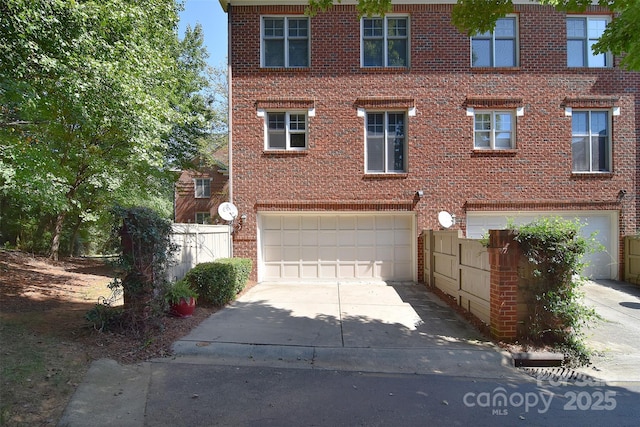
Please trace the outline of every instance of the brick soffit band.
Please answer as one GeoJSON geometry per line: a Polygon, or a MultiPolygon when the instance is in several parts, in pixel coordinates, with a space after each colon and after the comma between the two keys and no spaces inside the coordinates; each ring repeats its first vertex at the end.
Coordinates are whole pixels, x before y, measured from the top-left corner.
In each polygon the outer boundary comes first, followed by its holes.
{"type": "Polygon", "coordinates": [[[328,201],[258,201],[255,205],[256,211],[412,211],[414,207],[414,201],[389,201],[385,200],[359,201],[355,201],[351,200],[347,201],[342,200],[328,201]]]}
{"type": "Polygon", "coordinates": [[[508,211],[529,210],[573,210],[606,209],[613,210],[620,209],[620,201],[589,201],[567,200],[547,200],[544,201],[466,201],[463,207],[465,211],[497,211],[504,210],[508,211]]]}
{"type": "Polygon", "coordinates": [[[476,97],[472,96],[466,98],[463,107],[484,108],[515,108],[523,106],[523,98],[483,97],[476,97]]]}
{"type": "Polygon", "coordinates": [[[581,108],[611,108],[617,105],[619,98],[615,97],[581,97],[575,98],[567,97],[563,100],[562,107],[581,108]]]}
{"type": "Polygon", "coordinates": [[[412,98],[395,98],[370,97],[366,98],[357,98],[353,105],[357,108],[370,109],[389,109],[394,108],[409,109],[415,107],[415,100],[412,98]]]}
{"type": "Polygon", "coordinates": [[[315,108],[315,100],[311,99],[271,99],[267,100],[257,100],[255,103],[256,109],[260,110],[277,109],[311,109],[315,108]]]}

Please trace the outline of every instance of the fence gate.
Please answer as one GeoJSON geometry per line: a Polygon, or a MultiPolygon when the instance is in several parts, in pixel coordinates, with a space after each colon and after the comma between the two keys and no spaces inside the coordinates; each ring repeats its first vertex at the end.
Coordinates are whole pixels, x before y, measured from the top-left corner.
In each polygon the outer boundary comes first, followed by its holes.
{"type": "Polygon", "coordinates": [[[180,280],[192,268],[200,263],[213,261],[217,259],[231,257],[231,227],[227,225],[211,225],[174,223],[172,227],[171,241],[178,246],[178,250],[175,255],[173,265],[169,267],[167,274],[168,280],[180,280]]]}

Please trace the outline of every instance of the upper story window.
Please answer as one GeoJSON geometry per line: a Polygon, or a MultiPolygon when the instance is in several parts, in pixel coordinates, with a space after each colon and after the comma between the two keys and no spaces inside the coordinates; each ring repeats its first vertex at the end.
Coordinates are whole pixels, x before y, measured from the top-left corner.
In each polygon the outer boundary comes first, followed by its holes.
{"type": "Polygon", "coordinates": [[[306,17],[262,17],[262,54],[261,58],[263,67],[286,67],[290,68],[301,67],[308,67],[310,62],[309,55],[309,19],[306,17]]]}
{"type": "Polygon", "coordinates": [[[195,198],[210,198],[211,194],[211,180],[208,178],[204,179],[194,179],[195,185],[195,198]]]}
{"type": "Polygon", "coordinates": [[[363,18],[361,23],[362,29],[362,55],[361,62],[363,67],[409,67],[409,21],[408,17],[398,16],[384,16],[386,17],[363,18]]]}
{"type": "Polygon", "coordinates": [[[592,47],[597,42],[604,32],[609,21],[607,17],[568,17],[566,22],[567,40],[567,67],[610,67],[612,61],[610,55],[605,53],[601,54],[595,54],[592,47]]]}
{"type": "Polygon", "coordinates": [[[366,173],[401,173],[406,172],[406,136],[405,132],[406,112],[366,112],[366,173]]]}
{"type": "Polygon", "coordinates": [[[308,137],[307,128],[307,114],[303,112],[265,112],[266,137],[265,148],[268,150],[303,150],[307,148],[307,141],[308,137]]]}
{"type": "Polygon", "coordinates": [[[509,111],[476,111],[474,114],[474,149],[488,149],[492,150],[511,149],[515,148],[515,115],[509,111]]]}
{"type": "Polygon", "coordinates": [[[517,22],[515,17],[505,17],[497,20],[496,25],[493,32],[488,32],[476,35],[471,38],[471,61],[472,67],[514,67],[518,65],[517,42],[517,22]]]}
{"type": "Polygon", "coordinates": [[[610,124],[609,111],[592,110],[576,110],[574,109],[572,113],[572,168],[573,172],[611,172],[611,147],[610,124]]]}

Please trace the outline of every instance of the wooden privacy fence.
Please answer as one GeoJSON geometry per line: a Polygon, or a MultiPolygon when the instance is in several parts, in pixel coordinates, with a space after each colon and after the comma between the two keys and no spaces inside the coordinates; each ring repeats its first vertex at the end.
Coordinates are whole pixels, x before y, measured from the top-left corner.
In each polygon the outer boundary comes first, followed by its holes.
{"type": "Polygon", "coordinates": [[[490,273],[489,256],[487,248],[481,244],[479,240],[463,238],[461,230],[444,231],[424,230],[422,234],[424,253],[424,280],[427,285],[434,286],[457,300],[458,304],[486,323],[490,324],[490,273]]]}
{"type": "Polygon", "coordinates": [[[640,285],[640,236],[626,236],[624,245],[625,249],[624,257],[625,271],[625,281],[635,284],[640,285]]]}
{"type": "Polygon", "coordinates": [[[169,280],[178,280],[185,276],[188,271],[200,263],[213,261],[217,259],[231,257],[231,227],[226,225],[181,224],[177,223],[173,225],[171,241],[178,246],[178,250],[174,258],[174,264],[168,270],[167,276],[169,280]]]}

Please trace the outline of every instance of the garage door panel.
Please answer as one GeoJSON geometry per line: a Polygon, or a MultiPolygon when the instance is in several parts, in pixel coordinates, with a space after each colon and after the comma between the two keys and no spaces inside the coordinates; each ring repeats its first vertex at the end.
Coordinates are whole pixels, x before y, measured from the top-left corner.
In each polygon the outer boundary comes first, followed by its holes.
{"type": "Polygon", "coordinates": [[[335,260],[337,257],[336,252],[336,248],[334,247],[318,247],[318,250],[319,260],[335,260]]]}
{"type": "Polygon", "coordinates": [[[274,231],[276,230],[268,230],[263,233],[263,237],[264,241],[269,243],[270,246],[279,245],[283,244],[282,243],[282,234],[280,230],[274,231]]]}
{"type": "Polygon", "coordinates": [[[358,278],[368,279],[369,278],[373,279],[375,277],[374,272],[374,265],[373,263],[369,263],[363,264],[359,263],[357,266],[357,274],[358,278]]]}
{"type": "Polygon", "coordinates": [[[325,279],[335,279],[338,277],[337,270],[337,265],[333,263],[329,264],[320,264],[319,267],[320,274],[320,278],[325,279]]]}
{"type": "Polygon", "coordinates": [[[262,222],[263,231],[264,230],[281,230],[282,226],[281,221],[281,217],[265,217],[262,222]]]}
{"type": "Polygon", "coordinates": [[[376,279],[413,280],[415,276],[415,245],[413,233],[414,216],[410,214],[346,213],[316,214],[286,214],[266,213],[261,215],[261,233],[260,238],[262,250],[259,278],[263,280],[292,279],[376,279]]]}
{"type": "Polygon", "coordinates": [[[585,276],[597,279],[617,279],[617,252],[618,244],[617,213],[609,211],[592,211],[588,212],[557,212],[519,213],[515,212],[493,213],[467,213],[467,236],[471,238],[479,238],[486,234],[491,229],[505,229],[508,218],[518,225],[529,223],[540,217],[549,216],[559,216],[567,220],[579,220],[583,225],[581,232],[583,236],[588,238],[593,232],[597,232],[594,239],[604,247],[604,249],[593,253],[586,254],[584,259],[588,264],[582,272],[585,276]]]}
{"type": "Polygon", "coordinates": [[[342,262],[347,261],[356,261],[357,249],[355,246],[349,246],[347,247],[339,247],[337,251],[337,259],[342,262]]]}
{"type": "Polygon", "coordinates": [[[379,216],[381,217],[376,217],[376,229],[379,230],[392,230],[394,227],[394,220],[392,217],[384,216],[379,216]]]}
{"type": "Polygon", "coordinates": [[[342,246],[349,245],[354,245],[357,240],[357,231],[351,230],[341,230],[337,237],[338,245],[342,246]]]}
{"type": "Polygon", "coordinates": [[[316,262],[312,264],[302,264],[302,273],[301,278],[309,279],[313,279],[319,277],[319,266],[316,262]]]}
{"type": "Polygon", "coordinates": [[[321,216],[320,215],[319,220],[320,229],[325,230],[336,230],[337,228],[337,218],[334,216],[321,216]]]}
{"type": "Polygon", "coordinates": [[[341,216],[343,217],[339,217],[339,227],[337,227],[341,230],[352,230],[356,228],[356,217],[348,216],[341,216]]]}
{"type": "Polygon", "coordinates": [[[318,228],[318,218],[316,217],[308,217],[306,216],[301,218],[301,229],[304,230],[317,230],[318,228]]]}
{"type": "Polygon", "coordinates": [[[299,245],[300,241],[300,233],[297,231],[284,231],[283,234],[283,244],[287,246],[299,245]]]}
{"type": "Polygon", "coordinates": [[[331,246],[331,247],[336,246],[337,242],[337,234],[335,231],[331,231],[323,230],[318,236],[318,245],[322,247],[326,247],[331,246]]]}
{"type": "Polygon", "coordinates": [[[301,277],[301,273],[299,264],[284,264],[283,267],[283,278],[289,279],[293,279],[301,277]]]}
{"type": "Polygon", "coordinates": [[[317,231],[308,231],[306,230],[301,232],[301,245],[308,246],[317,246],[318,244],[318,235],[317,231]]]}
{"type": "Polygon", "coordinates": [[[390,246],[386,247],[377,247],[376,250],[376,255],[375,260],[378,261],[385,261],[390,262],[394,260],[394,248],[390,246]]]}
{"type": "Polygon", "coordinates": [[[300,228],[301,219],[298,217],[288,216],[284,216],[282,219],[282,228],[285,230],[299,230],[300,228]]]}
{"type": "Polygon", "coordinates": [[[358,230],[374,230],[375,228],[375,217],[371,216],[360,216],[362,217],[358,217],[358,230]]]}
{"type": "Polygon", "coordinates": [[[387,245],[391,242],[394,242],[395,238],[394,237],[394,232],[391,230],[382,230],[377,233],[376,240],[377,245],[387,245]]]}
{"type": "Polygon", "coordinates": [[[283,258],[282,248],[279,246],[265,246],[263,253],[264,253],[264,258],[266,262],[278,262],[282,260],[283,258]]]}
{"type": "Polygon", "coordinates": [[[317,247],[304,247],[302,248],[301,249],[301,260],[304,262],[309,262],[313,261],[316,264],[319,258],[318,249],[317,247]]]}
{"type": "Polygon", "coordinates": [[[364,230],[366,231],[359,231],[357,235],[357,244],[360,246],[371,246],[375,244],[376,240],[376,234],[374,231],[370,231],[364,230]]]}

